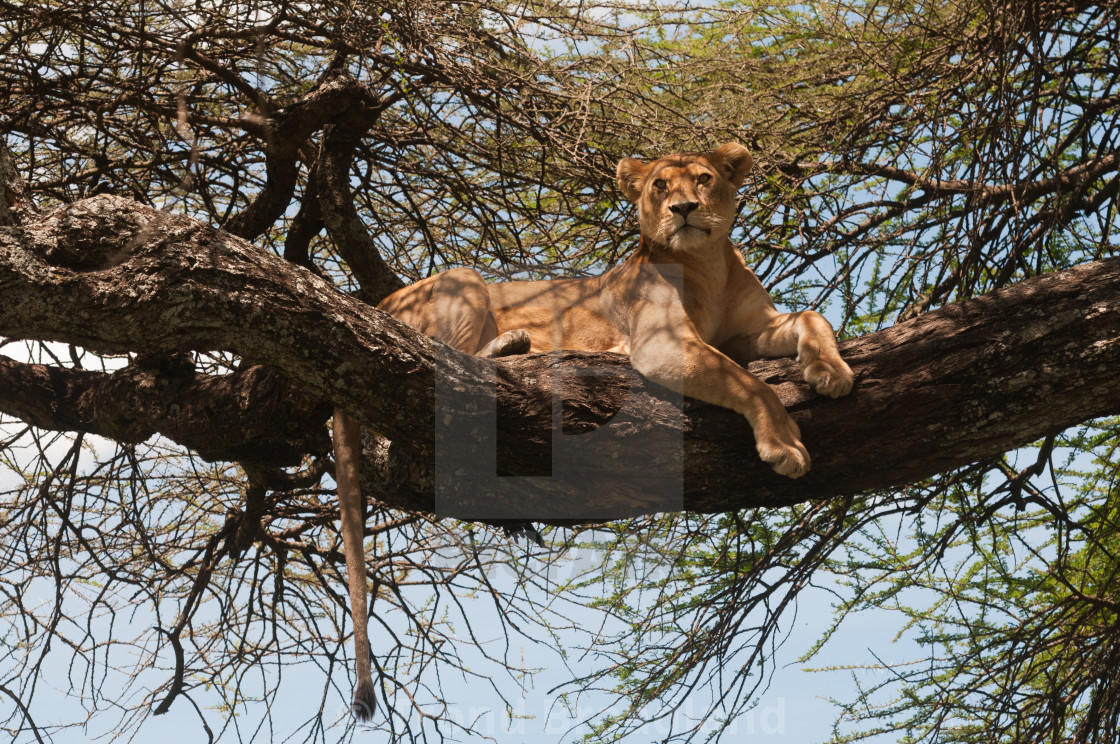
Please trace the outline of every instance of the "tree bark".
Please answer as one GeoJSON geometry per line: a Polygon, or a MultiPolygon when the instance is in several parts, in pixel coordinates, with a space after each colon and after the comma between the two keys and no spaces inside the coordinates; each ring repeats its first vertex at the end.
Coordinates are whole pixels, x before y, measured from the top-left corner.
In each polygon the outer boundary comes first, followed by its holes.
{"type": "Polygon", "coordinates": [[[323,404],[342,406],[381,437],[367,437],[362,476],[366,494],[398,508],[476,519],[531,519],[559,523],[600,520],[675,509],[715,512],[902,487],[934,474],[992,457],[1091,418],[1120,412],[1115,372],[1120,366],[1120,258],[1100,261],[1029,280],[990,295],[953,305],[840,345],[858,380],[852,395],[836,401],[820,397],[803,384],[794,360],[755,361],[749,369],[773,386],[798,423],[814,470],[797,482],[777,476],[758,460],[748,422],[729,410],[678,399],[635,374],[621,355],[568,352],[491,361],[462,355],[413,331],[308,272],[229,234],[116,197],[100,196],[69,205],[17,227],[0,228],[0,336],[71,342],[99,352],[169,355],[191,350],[226,350],[283,374],[288,380],[263,390],[250,380],[183,378],[182,372],[117,373],[114,395],[82,395],[109,382],[107,376],[0,361],[0,410],[40,427],[85,430],[128,441],[159,431],[211,458],[289,464],[301,448],[316,455],[323,449],[323,404]],[[178,416],[185,406],[206,415],[178,416]],[[270,426],[284,434],[261,439],[270,426]],[[177,386],[159,384],[177,374],[177,386]]]}

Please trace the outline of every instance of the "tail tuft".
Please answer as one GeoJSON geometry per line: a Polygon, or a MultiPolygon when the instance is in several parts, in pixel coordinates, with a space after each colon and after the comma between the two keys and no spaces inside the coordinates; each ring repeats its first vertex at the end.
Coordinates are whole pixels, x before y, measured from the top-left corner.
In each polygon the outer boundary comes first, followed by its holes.
{"type": "Polygon", "coordinates": [[[355,691],[352,706],[352,712],[359,721],[365,722],[371,720],[376,709],[376,703],[373,684],[370,680],[360,681],[355,691]]]}

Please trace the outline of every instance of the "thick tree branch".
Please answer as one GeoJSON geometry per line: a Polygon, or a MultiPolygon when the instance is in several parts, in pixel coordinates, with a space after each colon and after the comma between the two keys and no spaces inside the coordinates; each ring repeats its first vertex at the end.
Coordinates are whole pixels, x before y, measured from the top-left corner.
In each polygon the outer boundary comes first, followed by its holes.
{"type": "Polygon", "coordinates": [[[369,493],[396,507],[478,518],[531,518],[557,522],[603,519],[675,508],[710,511],[790,503],[876,489],[898,488],[947,469],[983,460],[1093,417],[1120,413],[1115,377],[1120,356],[1120,259],[1101,261],[1023,282],[991,295],[948,307],[842,345],[858,379],[853,395],[833,402],[810,392],[792,360],[757,361],[750,369],[773,385],[798,422],[815,464],[811,474],[795,482],[776,476],[758,461],[747,421],[727,410],[689,402],[682,413],[665,391],[641,380],[618,355],[571,353],[517,357],[495,363],[458,354],[336,290],[320,278],[227,234],[114,197],[102,196],[64,207],[33,224],[0,231],[0,334],[78,343],[99,351],[171,353],[192,349],[227,350],[282,371],[309,395],[345,408],[395,444],[368,446],[363,478],[369,493]],[[553,389],[562,387],[561,431],[553,432],[553,389]]]}
{"type": "Polygon", "coordinates": [[[134,363],[112,374],[19,362],[0,355],[0,411],[40,428],[93,433],[120,442],[142,442],[157,433],[195,450],[204,459],[249,462],[268,467],[297,466],[305,454],[326,454],[330,449],[325,427],[331,408],[294,387],[282,375],[261,366],[221,376],[196,375],[192,370],[165,370],[134,363]]]}
{"type": "Polygon", "coordinates": [[[308,272],[228,234],[186,218],[172,216],[119,197],[101,196],[70,204],[23,228],[0,230],[0,335],[73,342],[95,351],[171,354],[194,349],[226,349],[286,372],[309,393],[358,413],[359,418],[401,441],[415,441],[422,451],[431,451],[431,443],[423,444],[423,433],[432,431],[432,385],[420,373],[438,368],[469,380],[482,362],[455,353],[355,299],[340,294],[332,285],[308,272]]]}

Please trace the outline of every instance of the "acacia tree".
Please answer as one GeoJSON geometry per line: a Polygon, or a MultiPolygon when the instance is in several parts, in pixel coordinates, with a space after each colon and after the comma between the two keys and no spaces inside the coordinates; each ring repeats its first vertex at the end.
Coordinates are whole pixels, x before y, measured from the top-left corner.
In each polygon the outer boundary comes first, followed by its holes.
{"type": "Polygon", "coordinates": [[[878,691],[854,690],[849,714],[916,740],[1114,740],[1120,707],[1115,678],[1115,448],[1120,334],[1120,265],[1111,256],[1118,187],[1117,13],[1109,4],[1071,3],[756,5],[697,9],[560,3],[214,4],[3,2],[0,62],[5,150],[0,158],[0,349],[4,509],[3,610],[14,622],[0,692],[16,703],[7,726],[46,737],[34,714],[47,658],[67,648],[72,690],[93,712],[124,711],[117,725],[140,727],[148,714],[193,704],[212,736],[255,737],[236,717],[201,712],[214,699],[243,716],[272,720],[288,666],[316,663],[326,671],[323,703],[307,713],[306,738],[321,739],[349,685],[343,674],[345,615],[326,423],[332,404],[351,410],[370,430],[363,462],[375,652],[383,714],[374,725],[410,738],[481,732],[449,711],[448,673],[485,680],[508,706],[527,665],[517,645],[588,647],[607,661],[557,691],[617,696],[623,707],[586,719],[597,741],[664,718],[678,740],[708,734],[712,725],[674,715],[697,687],[714,686],[711,714],[729,721],[754,700],[799,590],[827,575],[849,587],[840,615],[868,606],[900,608],[939,643],[938,665],[893,676],[894,706],[869,708],[878,691]],[[843,401],[818,401],[784,360],[754,364],[796,415],[815,463],[812,474],[793,484],[755,463],[749,427],[729,412],[689,402],[681,409],[612,355],[526,356],[495,363],[461,357],[370,309],[388,291],[449,265],[470,264],[497,278],[594,273],[618,260],[637,237],[633,216],[610,185],[618,157],[700,149],[735,138],[749,144],[759,164],[733,236],[779,303],[824,308],[840,323],[858,388],[843,401]],[[583,464],[578,479],[507,478],[513,497],[487,512],[476,488],[439,489],[439,387],[497,392],[492,454],[502,475],[548,475],[555,444],[563,438],[583,464]],[[641,456],[676,473],[679,503],[666,515],[659,478],[595,464],[595,450],[645,448],[641,456]],[[613,568],[561,583],[548,570],[572,545],[595,546],[613,568]],[[528,561],[483,522],[515,525],[562,525],[528,561]],[[578,617],[591,606],[622,622],[581,638],[578,617]],[[492,594],[498,644],[463,594],[492,594]],[[917,585],[949,599],[911,607],[902,590],[917,585]],[[136,606],[158,619],[138,629],[117,618],[136,606]],[[523,583],[500,585],[491,568],[513,564],[523,583]],[[1022,468],[1009,451],[1041,441],[1022,468]],[[886,530],[908,514],[905,537],[886,530]],[[1081,663],[1046,663],[1076,650],[1081,663]]]}

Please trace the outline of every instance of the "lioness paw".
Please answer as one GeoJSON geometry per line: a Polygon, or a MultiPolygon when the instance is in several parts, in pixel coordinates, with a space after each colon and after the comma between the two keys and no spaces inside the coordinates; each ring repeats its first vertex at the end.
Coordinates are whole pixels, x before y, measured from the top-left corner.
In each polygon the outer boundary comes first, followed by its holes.
{"type": "Polygon", "coordinates": [[[528,353],[531,346],[531,339],[527,331],[521,329],[517,329],[502,333],[477,352],[476,356],[487,358],[495,358],[528,353]]]}
{"type": "Polygon", "coordinates": [[[854,376],[849,366],[839,357],[832,358],[820,358],[804,368],[804,379],[819,393],[834,398],[842,397],[850,392],[853,386],[854,376]]]}
{"type": "Polygon", "coordinates": [[[758,443],[757,449],[762,460],[770,464],[777,474],[796,479],[804,475],[810,470],[811,464],[810,456],[802,443],[795,439],[792,445],[781,443],[758,443]]]}

